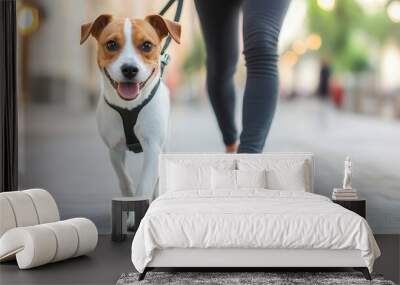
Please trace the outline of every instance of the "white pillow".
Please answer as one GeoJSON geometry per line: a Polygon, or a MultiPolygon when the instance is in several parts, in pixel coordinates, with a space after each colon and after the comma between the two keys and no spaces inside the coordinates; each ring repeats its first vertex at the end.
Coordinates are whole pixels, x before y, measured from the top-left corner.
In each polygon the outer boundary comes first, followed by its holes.
{"type": "Polygon", "coordinates": [[[305,172],[304,163],[292,168],[288,168],[284,170],[271,170],[267,172],[268,187],[269,189],[278,190],[301,191],[306,192],[306,185],[305,172]]]}
{"type": "Polygon", "coordinates": [[[173,163],[169,163],[167,171],[168,171],[167,180],[167,191],[177,191],[211,189],[211,167],[201,167],[182,165],[173,163]]]}
{"type": "Polygon", "coordinates": [[[215,190],[223,189],[224,190],[236,190],[236,170],[226,169],[218,169],[212,168],[212,189],[215,190]]]}
{"type": "Polygon", "coordinates": [[[310,182],[307,178],[307,171],[310,171],[308,161],[293,159],[267,159],[259,158],[255,159],[238,159],[238,169],[243,170],[258,170],[267,169],[267,175],[268,189],[278,190],[301,191],[308,191],[305,189],[310,189],[310,182]]]}
{"type": "Polygon", "coordinates": [[[237,182],[237,187],[240,188],[268,188],[267,172],[264,168],[263,170],[236,170],[237,182]]]}

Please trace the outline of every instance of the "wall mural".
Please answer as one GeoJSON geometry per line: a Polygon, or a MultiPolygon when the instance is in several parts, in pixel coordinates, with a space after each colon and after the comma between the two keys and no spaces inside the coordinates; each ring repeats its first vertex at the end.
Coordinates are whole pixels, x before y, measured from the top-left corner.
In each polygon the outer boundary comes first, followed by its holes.
{"type": "MultiPolygon", "coordinates": [[[[45,188],[56,198],[63,219],[79,216],[87,217],[94,221],[101,232],[111,232],[111,198],[134,193],[151,196],[157,179],[156,166],[159,152],[223,152],[236,149],[238,145],[226,132],[220,133],[221,122],[214,113],[216,102],[208,98],[206,79],[206,46],[194,3],[185,3],[181,23],[182,31],[166,17],[144,17],[158,12],[161,6],[157,1],[141,1],[119,0],[114,1],[78,0],[64,1],[37,0],[18,2],[17,15],[18,39],[19,167],[21,188],[45,188]],[[175,40],[168,49],[171,59],[159,84],[159,77],[160,37],[169,35],[175,40]],[[132,116],[137,121],[133,133],[125,131],[124,116],[132,116]],[[137,47],[123,45],[118,39],[130,36],[137,47]],[[126,16],[143,19],[139,22],[119,20],[126,16]],[[105,39],[106,33],[118,33],[117,39],[105,39]],[[135,58],[134,67],[123,60],[135,58]],[[123,143],[122,137],[130,137],[128,145],[123,143]],[[99,33],[110,22],[105,34],[99,33]]],[[[376,234],[400,234],[400,159],[400,93],[400,32],[398,21],[384,6],[363,4],[358,1],[340,1],[346,13],[340,14],[316,1],[292,1],[283,24],[278,52],[280,56],[279,64],[280,86],[277,107],[263,152],[313,152],[316,162],[315,193],[331,197],[334,188],[343,188],[343,162],[348,155],[345,186],[349,186],[349,166],[351,162],[351,185],[359,197],[367,200],[367,220],[376,234]]],[[[236,139],[247,119],[242,117],[246,79],[245,57],[240,54],[243,47],[238,45],[238,65],[232,86],[237,94],[232,100],[230,124],[237,128],[236,139]]],[[[271,113],[252,113],[263,118],[271,113]]],[[[238,28],[237,41],[243,41],[238,28]]]]}

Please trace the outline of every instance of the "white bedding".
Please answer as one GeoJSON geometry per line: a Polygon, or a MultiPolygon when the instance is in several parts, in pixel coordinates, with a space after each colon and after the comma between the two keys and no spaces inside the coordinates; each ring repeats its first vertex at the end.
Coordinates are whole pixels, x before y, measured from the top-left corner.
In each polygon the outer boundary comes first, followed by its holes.
{"type": "Polygon", "coordinates": [[[136,269],[141,273],[151,260],[155,249],[176,248],[255,248],[324,249],[358,249],[371,273],[374,261],[380,255],[380,251],[373,236],[370,228],[365,219],[354,213],[341,207],[323,196],[305,192],[249,189],[238,191],[220,191],[211,193],[198,191],[168,192],[157,199],[153,202],[139,227],[132,244],[132,261],[136,269]]]}

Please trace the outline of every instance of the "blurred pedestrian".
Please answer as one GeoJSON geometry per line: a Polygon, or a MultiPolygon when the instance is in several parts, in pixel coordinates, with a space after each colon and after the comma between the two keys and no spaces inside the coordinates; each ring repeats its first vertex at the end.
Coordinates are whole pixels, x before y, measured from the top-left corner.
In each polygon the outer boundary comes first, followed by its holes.
{"type": "Polygon", "coordinates": [[[331,121],[330,116],[331,111],[330,104],[330,98],[331,72],[331,68],[330,61],[326,58],[322,58],[321,60],[319,76],[319,82],[316,94],[320,101],[318,104],[318,111],[316,112],[317,116],[316,118],[316,122],[321,129],[321,130],[325,130],[329,126],[331,121]]]}
{"type": "Polygon", "coordinates": [[[321,64],[319,76],[319,83],[317,92],[317,96],[322,99],[324,100],[328,100],[329,98],[330,84],[331,72],[331,68],[329,60],[325,58],[321,59],[321,64]]]}

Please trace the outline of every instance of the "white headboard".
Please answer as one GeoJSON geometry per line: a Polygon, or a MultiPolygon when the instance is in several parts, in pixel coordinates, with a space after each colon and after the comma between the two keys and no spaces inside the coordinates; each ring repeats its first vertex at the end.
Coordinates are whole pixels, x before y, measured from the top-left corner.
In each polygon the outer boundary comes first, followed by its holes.
{"type": "Polygon", "coordinates": [[[265,159],[273,161],[276,160],[292,161],[294,160],[298,161],[304,160],[306,166],[306,192],[314,192],[314,161],[312,153],[299,153],[295,152],[293,153],[272,153],[250,154],[232,154],[210,153],[179,153],[161,154],[159,161],[159,184],[158,195],[165,193],[166,189],[167,166],[167,162],[174,162],[181,163],[186,161],[192,163],[199,161],[206,161],[212,164],[222,160],[227,161],[232,160],[236,166],[236,161],[242,158],[245,159],[265,159]]]}

